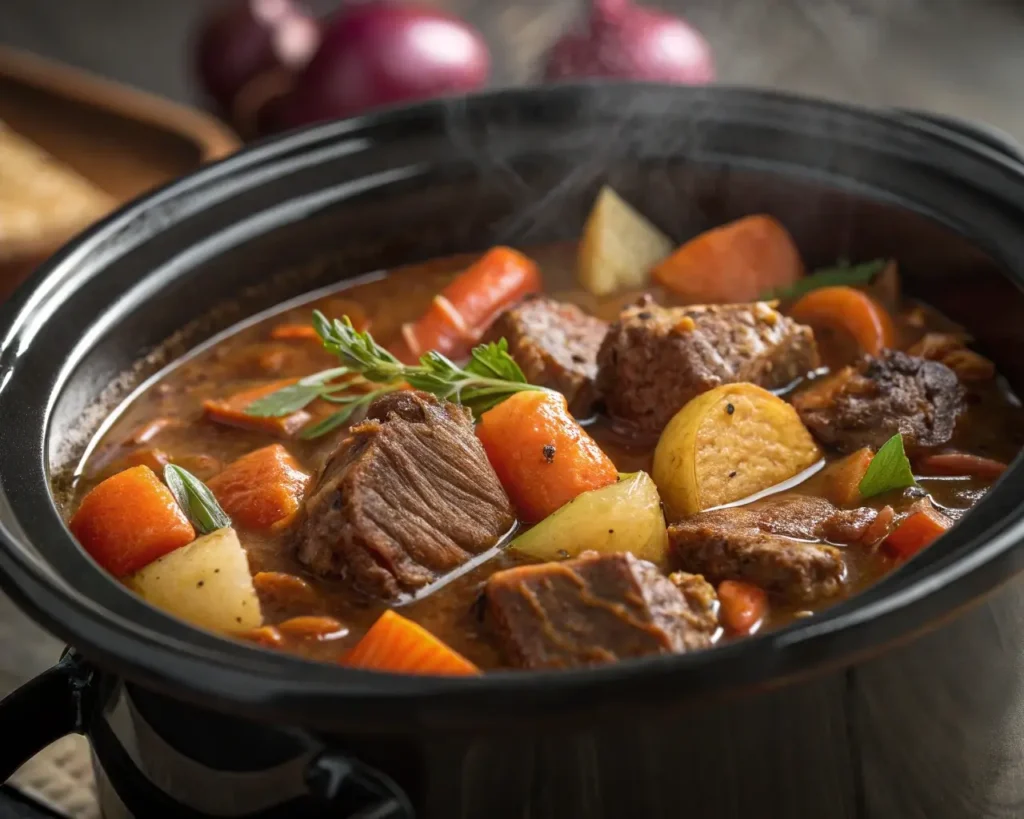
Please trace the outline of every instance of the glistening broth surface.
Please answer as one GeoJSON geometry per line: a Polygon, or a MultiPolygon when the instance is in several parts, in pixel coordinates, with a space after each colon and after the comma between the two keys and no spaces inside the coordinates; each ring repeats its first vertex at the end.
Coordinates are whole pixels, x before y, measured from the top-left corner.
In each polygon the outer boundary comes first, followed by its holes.
{"type": "MultiPolygon", "coordinates": [[[[340,289],[330,295],[272,316],[177,364],[123,409],[81,468],[74,505],[98,482],[129,465],[150,462],[156,449],[205,481],[219,472],[224,465],[254,449],[282,441],[273,435],[214,424],[203,417],[202,402],[282,379],[303,376],[338,364],[314,339],[272,340],[271,329],[282,324],[307,324],[314,306],[330,317],[365,316],[376,339],[386,346],[395,339],[402,323],[419,317],[437,292],[464,266],[466,259],[460,257],[397,270],[382,278],[340,289]],[[170,419],[163,427],[148,426],[157,419],[170,419]]],[[[239,531],[253,571],[282,571],[308,579],[317,591],[317,601],[263,602],[266,623],[273,624],[297,615],[322,614],[337,618],[348,631],[328,641],[289,639],[285,648],[322,660],[339,660],[389,605],[360,595],[343,582],[313,577],[294,557],[292,529],[286,527],[266,532],[239,531]]],[[[524,559],[496,548],[490,558],[427,595],[398,606],[402,614],[418,622],[483,668],[502,667],[504,660],[478,606],[482,582],[496,570],[524,559]]],[[[1024,415],[999,379],[970,387],[968,421],[959,425],[951,447],[1009,463],[1021,447],[1024,415]]],[[[542,268],[546,291],[554,297],[575,303],[601,318],[614,321],[622,306],[635,300],[637,292],[600,299],[575,288],[574,247],[535,248],[531,254],[542,268]]],[[[651,469],[653,445],[627,440],[599,417],[586,427],[623,473],[651,469]]],[[[955,515],[973,504],[991,482],[972,478],[931,478],[920,482],[935,503],[955,515]]],[[[844,594],[853,594],[895,566],[882,550],[844,549],[847,571],[844,594]]],[[[308,442],[295,438],[282,442],[308,473],[314,476],[337,445],[341,432],[308,442]]],[[[916,304],[895,317],[904,349],[928,329],[949,329],[949,321],[916,304]]],[[[849,359],[849,352],[839,340],[818,335],[824,361],[835,366],[849,359]]],[[[898,513],[917,500],[908,493],[888,493],[866,502],[877,508],[891,504],[898,513]]],[[[800,608],[773,605],[765,627],[774,627],[809,613],[800,608]]],[[[817,479],[812,477],[795,491],[814,494],[817,479]]],[[[672,304],[671,296],[656,292],[659,302],[672,304]]],[[[314,414],[334,409],[314,406],[314,414]]]]}

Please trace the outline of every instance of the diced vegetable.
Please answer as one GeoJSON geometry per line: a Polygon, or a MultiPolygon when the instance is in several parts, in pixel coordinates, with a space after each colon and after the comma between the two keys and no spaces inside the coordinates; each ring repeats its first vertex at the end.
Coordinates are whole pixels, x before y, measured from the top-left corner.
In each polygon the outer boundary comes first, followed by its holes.
{"type": "Polygon", "coordinates": [[[636,557],[660,564],[664,562],[668,545],[667,531],[657,489],[651,478],[644,472],[637,472],[607,486],[582,493],[514,540],[512,546],[518,551],[544,561],[550,561],[577,556],[582,552],[590,550],[603,554],[630,552],[636,557]]]}
{"type": "Polygon", "coordinates": [[[253,577],[253,584],[261,599],[271,607],[277,609],[287,609],[293,606],[300,607],[312,607],[317,601],[317,594],[309,582],[296,575],[284,572],[264,571],[256,573],[253,577]]]}
{"type": "Polygon", "coordinates": [[[909,462],[905,454],[902,435],[898,432],[882,445],[872,459],[859,485],[859,490],[864,499],[890,491],[907,488],[916,484],[909,462]]]}
{"type": "Polygon", "coordinates": [[[92,489],[85,497],[69,523],[69,528],[85,549],[102,567],[117,577],[125,577],[166,554],[191,542],[195,537],[195,531],[172,494],[148,466],[136,466],[111,476],[92,489]]]}
{"type": "Polygon", "coordinates": [[[652,270],[656,281],[691,304],[756,302],[763,292],[793,285],[803,274],[803,265],[798,249],[784,226],[770,215],[753,215],[705,232],[687,242],[652,270]]]}
{"type": "Polygon", "coordinates": [[[209,488],[237,526],[253,529],[265,529],[292,518],[298,510],[309,477],[281,444],[274,444],[247,454],[228,465],[223,471],[209,481],[209,488]]]}
{"type": "Polygon", "coordinates": [[[828,464],[817,477],[816,484],[820,489],[821,495],[837,506],[844,507],[859,506],[863,500],[860,485],[875,455],[870,447],[865,447],[828,464]]]}
{"type": "Polygon", "coordinates": [[[424,315],[417,322],[403,325],[403,337],[408,350],[397,352],[399,358],[407,363],[414,363],[423,354],[432,350],[447,356],[459,357],[478,341],[499,312],[529,294],[541,291],[543,287],[539,271],[535,263],[525,255],[507,247],[495,247],[452,281],[434,300],[424,315]]]}
{"type": "Polygon", "coordinates": [[[578,274],[581,287],[598,296],[607,295],[620,290],[639,289],[647,285],[651,268],[666,258],[673,250],[672,242],[612,189],[606,186],[600,192],[586,223],[578,254],[578,274]]]}
{"type": "Polygon", "coordinates": [[[225,399],[210,399],[203,402],[203,409],[207,418],[221,424],[264,433],[284,438],[292,437],[296,433],[311,419],[311,414],[302,409],[288,415],[279,417],[266,417],[247,414],[247,409],[256,401],[296,383],[297,379],[284,379],[243,391],[225,399]]]}
{"type": "Polygon", "coordinates": [[[235,631],[258,627],[262,622],[260,604],[251,579],[247,555],[233,529],[225,528],[206,535],[164,556],[127,578],[125,583],[152,604],[197,626],[215,631],[235,631]]]}
{"type": "Polygon", "coordinates": [[[929,504],[923,504],[902,521],[888,536],[884,542],[884,548],[896,557],[907,559],[932,543],[952,526],[952,521],[929,504]]]}
{"type": "Polygon", "coordinates": [[[758,586],[740,581],[728,580],[722,582],[718,587],[717,592],[720,604],[719,620],[734,635],[747,635],[764,620],[768,610],[768,600],[766,592],[758,586]]]}
{"type": "Polygon", "coordinates": [[[516,393],[481,416],[477,434],[502,484],[523,520],[530,522],[540,521],[582,493],[614,483],[617,479],[617,471],[612,461],[569,413],[564,396],[547,390],[516,393]]]}
{"type": "Polygon", "coordinates": [[[265,625],[235,633],[234,636],[240,639],[248,641],[267,648],[279,648],[284,645],[284,638],[276,626],[269,626],[265,625]]]}
{"type": "Polygon", "coordinates": [[[892,348],[895,343],[895,329],[891,318],[885,308],[863,291],[847,286],[835,286],[818,289],[806,294],[794,304],[789,313],[794,320],[811,326],[842,330],[854,339],[862,351],[870,355],[879,355],[883,349],[892,348]]]}
{"type": "Polygon", "coordinates": [[[916,463],[919,473],[928,476],[965,476],[974,477],[985,480],[994,480],[1000,477],[1008,468],[1006,464],[996,460],[961,452],[944,453],[927,455],[917,459],[916,463]]]}
{"type": "Polygon", "coordinates": [[[290,618],[277,626],[278,630],[282,635],[298,639],[319,641],[324,640],[337,639],[346,635],[349,631],[341,622],[332,617],[308,615],[290,618]]]}
{"type": "Polygon", "coordinates": [[[743,499],[788,479],[811,466],[821,458],[821,452],[791,405],[762,388],[750,383],[738,383],[720,386],[693,399],[673,417],[661,435],[654,453],[653,476],[671,520],[692,515],[704,509],[743,499]]]}
{"type": "Polygon", "coordinates": [[[384,672],[424,675],[467,676],[479,674],[479,669],[472,663],[415,622],[408,620],[391,609],[382,614],[370,629],[344,659],[344,664],[351,667],[384,672]]]}
{"type": "Polygon", "coordinates": [[[275,326],[271,331],[270,336],[271,340],[292,341],[309,341],[319,344],[320,340],[319,336],[313,326],[309,324],[283,324],[275,326]]]}

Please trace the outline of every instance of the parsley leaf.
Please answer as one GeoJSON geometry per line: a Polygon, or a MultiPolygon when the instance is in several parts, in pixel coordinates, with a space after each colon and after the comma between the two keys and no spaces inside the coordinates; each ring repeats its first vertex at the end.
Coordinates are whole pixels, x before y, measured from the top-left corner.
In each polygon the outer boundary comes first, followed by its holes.
{"type": "Polygon", "coordinates": [[[861,496],[867,498],[893,490],[901,489],[916,485],[909,461],[904,450],[902,435],[898,432],[884,444],[873,457],[859,485],[861,496]]]}

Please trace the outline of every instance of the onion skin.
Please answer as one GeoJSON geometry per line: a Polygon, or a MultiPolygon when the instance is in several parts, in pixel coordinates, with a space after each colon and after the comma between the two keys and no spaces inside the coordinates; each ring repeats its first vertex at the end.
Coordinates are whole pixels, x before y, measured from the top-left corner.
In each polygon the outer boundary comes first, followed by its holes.
{"type": "Polygon", "coordinates": [[[320,39],[318,22],[291,0],[235,0],[221,8],[205,21],[198,33],[195,49],[198,75],[207,94],[226,112],[232,111],[239,92],[259,75],[270,72],[294,72],[304,67],[316,50],[320,39]]]}
{"type": "Polygon", "coordinates": [[[291,94],[278,105],[276,127],[292,127],[323,120],[350,116],[374,107],[467,92],[483,87],[489,78],[491,62],[487,47],[481,35],[457,17],[431,7],[381,0],[345,5],[325,28],[320,50],[298,78],[291,94]]]}
{"type": "Polygon", "coordinates": [[[618,78],[695,85],[710,83],[715,78],[714,64],[710,46],[698,31],[679,18],[656,10],[634,5],[628,0],[593,0],[589,19],[581,29],[569,32],[557,41],[549,53],[544,68],[544,78],[549,81],[579,78],[618,78]]]}

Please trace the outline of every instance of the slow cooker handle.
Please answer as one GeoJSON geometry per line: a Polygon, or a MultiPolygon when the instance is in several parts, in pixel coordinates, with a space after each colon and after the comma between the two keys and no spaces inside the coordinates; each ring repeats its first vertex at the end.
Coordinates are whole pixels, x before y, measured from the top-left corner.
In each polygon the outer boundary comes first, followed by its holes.
{"type": "Polygon", "coordinates": [[[985,123],[979,123],[944,114],[903,109],[896,109],[900,115],[951,130],[981,143],[987,147],[994,149],[1017,161],[1024,161],[1024,148],[1012,137],[1000,129],[985,123]]]}
{"type": "Polygon", "coordinates": [[[90,693],[95,672],[92,667],[73,652],[67,650],[57,664],[20,687],[0,701],[0,783],[4,782],[23,764],[54,741],[68,734],[81,732],[83,728],[82,720],[89,710],[84,700],[90,693]]]}

